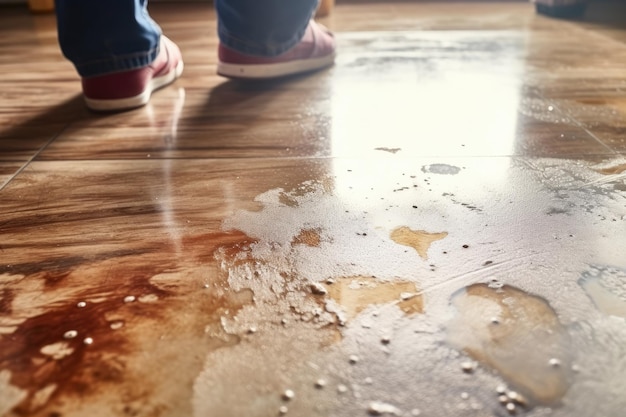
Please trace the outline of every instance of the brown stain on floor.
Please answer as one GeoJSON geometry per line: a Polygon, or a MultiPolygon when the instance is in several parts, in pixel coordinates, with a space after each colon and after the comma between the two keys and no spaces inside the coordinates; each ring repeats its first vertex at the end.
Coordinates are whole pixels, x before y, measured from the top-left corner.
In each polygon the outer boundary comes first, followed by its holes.
{"type": "Polygon", "coordinates": [[[320,229],[318,228],[310,228],[306,229],[302,229],[299,234],[294,237],[291,243],[292,245],[301,244],[311,247],[319,247],[321,242],[320,229]]]}
{"type": "Polygon", "coordinates": [[[0,333],[0,370],[11,372],[9,383],[25,392],[25,397],[11,410],[9,415],[60,415],[57,410],[65,409],[73,402],[101,404],[111,409],[102,412],[124,416],[163,415],[170,409],[185,410],[191,393],[192,384],[206,352],[237,343],[239,338],[224,331],[219,321],[226,310],[232,314],[253,301],[249,291],[232,291],[215,270],[214,252],[219,248],[234,256],[238,248],[254,241],[240,231],[201,235],[183,241],[185,257],[180,259],[167,244],[157,250],[150,248],[115,256],[105,256],[89,260],[74,256],[68,261],[41,263],[49,269],[36,271],[32,265],[12,265],[12,272],[27,272],[2,287],[2,311],[0,320],[10,318],[15,323],[0,333]],[[27,304],[39,298],[43,304],[31,307],[27,304]],[[78,334],[69,339],[64,336],[71,329],[78,334]],[[147,346],[152,347],[149,356],[142,350],[147,346]],[[93,343],[84,343],[88,337],[93,343]],[[172,384],[162,384],[167,379],[172,384]]]}
{"type": "Polygon", "coordinates": [[[401,245],[408,246],[414,248],[422,259],[427,259],[428,255],[428,250],[431,244],[446,237],[448,233],[447,232],[433,233],[421,230],[413,230],[406,226],[402,226],[393,230],[390,235],[390,238],[395,242],[401,245]]]}
{"type": "Polygon", "coordinates": [[[407,315],[423,313],[423,299],[414,282],[401,280],[389,281],[383,281],[374,277],[355,276],[353,277],[341,277],[331,284],[325,284],[329,297],[339,304],[345,311],[347,318],[351,319],[370,306],[394,303],[407,315]]]}
{"type": "Polygon", "coordinates": [[[452,296],[451,303],[456,310],[456,316],[447,324],[447,340],[455,347],[465,352],[479,362],[497,371],[517,390],[523,393],[531,402],[546,405],[557,405],[568,389],[571,376],[571,366],[570,339],[566,329],[560,322],[557,315],[550,305],[543,299],[506,284],[500,288],[492,288],[486,284],[474,284],[459,291],[452,296]],[[557,360],[558,364],[551,364],[551,360],[557,360]]]}

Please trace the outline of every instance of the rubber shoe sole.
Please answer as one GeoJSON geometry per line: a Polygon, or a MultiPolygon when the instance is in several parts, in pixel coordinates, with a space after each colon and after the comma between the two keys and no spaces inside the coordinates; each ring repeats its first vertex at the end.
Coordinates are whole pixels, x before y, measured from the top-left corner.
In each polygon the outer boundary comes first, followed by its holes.
{"type": "Polygon", "coordinates": [[[335,58],[335,52],[328,55],[316,58],[311,58],[278,63],[262,64],[235,64],[222,62],[218,62],[217,72],[219,75],[231,78],[248,79],[269,79],[310,72],[322,69],[333,65],[335,58]]]}
{"type": "Polygon", "coordinates": [[[87,107],[92,110],[102,112],[127,110],[143,106],[148,103],[153,92],[170,84],[182,75],[184,65],[181,59],[175,69],[161,76],[155,77],[150,80],[146,88],[141,94],[131,97],[119,99],[92,99],[84,96],[87,107]]]}

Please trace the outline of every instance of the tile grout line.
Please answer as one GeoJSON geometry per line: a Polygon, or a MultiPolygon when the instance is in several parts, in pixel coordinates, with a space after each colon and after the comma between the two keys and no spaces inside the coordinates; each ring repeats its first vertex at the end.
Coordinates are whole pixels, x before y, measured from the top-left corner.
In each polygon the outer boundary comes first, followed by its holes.
{"type": "Polygon", "coordinates": [[[12,181],[26,169],[42,152],[68,128],[73,122],[69,122],[64,126],[55,134],[42,146],[12,175],[0,186],[0,193],[8,186],[8,184],[12,181]]]}
{"type": "Polygon", "coordinates": [[[613,149],[605,143],[596,135],[584,126],[574,115],[569,112],[565,110],[553,99],[547,98],[542,92],[537,93],[540,95],[542,99],[549,103],[557,109],[558,109],[561,114],[565,115],[573,121],[575,125],[586,133],[602,146],[607,149],[612,155],[619,154],[619,152],[613,149]]]}

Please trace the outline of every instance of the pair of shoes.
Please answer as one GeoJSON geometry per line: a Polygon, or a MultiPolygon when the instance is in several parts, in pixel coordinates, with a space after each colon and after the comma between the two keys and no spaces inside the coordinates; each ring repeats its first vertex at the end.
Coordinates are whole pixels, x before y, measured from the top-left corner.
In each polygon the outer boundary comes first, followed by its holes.
{"type": "MultiPolygon", "coordinates": [[[[166,37],[162,35],[160,53],[151,65],[133,70],[83,78],[82,81],[83,93],[88,108],[98,111],[117,111],[130,109],[146,105],[150,99],[152,92],[173,82],[183,73],[183,62],[179,48],[166,37]]],[[[219,57],[218,74],[232,78],[257,79],[265,79],[281,77],[318,70],[332,65],[335,57],[335,42],[332,33],[322,26],[311,20],[301,41],[287,52],[275,57],[259,57],[239,53],[220,44],[218,52],[219,57]]]]}
{"type": "Polygon", "coordinates": [[[315,71],[332,65],[335,58],[335,41],[331,31],[311,20],[301,41],[294,47],[282,54],[274,57],[262,57],[243,54],[220,44],[218,51],[218,74],[230,78],[253,79],[268,79],[315,71]]]}
{"type": "Polygon", "coordinates": [[[184,66],[179,48],[174,43],[162,35],[159,56],[148,66],[128,71],[113,73],[99,76],[82,78],[83,93],[87,107],[97,111],[114,111],[131,109],[145,105],[150,99],[152,92],[173,82],[182,74],[184,66]]]}

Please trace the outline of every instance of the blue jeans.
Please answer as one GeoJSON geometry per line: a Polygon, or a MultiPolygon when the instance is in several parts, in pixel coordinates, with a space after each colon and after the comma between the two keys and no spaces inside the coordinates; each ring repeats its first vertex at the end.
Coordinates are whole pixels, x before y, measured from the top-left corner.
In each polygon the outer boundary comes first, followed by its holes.
{"type": "MultiPolygon", "coordinates": [[[[159,52],[161,29],[150,17],[147,10],[147,0],[56,0],[56,7],[59,41],[63,53],[75,66],[79,74],[84,77],[129,70],[149,65],[157,56],[159,52]]],[[[223,45],[242,53],[261,56],[274,56],[286,51],[299,42],[317,6],[318,0],[214,0],[218,18],[218,35],[223,45]]]]}

